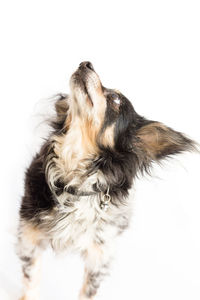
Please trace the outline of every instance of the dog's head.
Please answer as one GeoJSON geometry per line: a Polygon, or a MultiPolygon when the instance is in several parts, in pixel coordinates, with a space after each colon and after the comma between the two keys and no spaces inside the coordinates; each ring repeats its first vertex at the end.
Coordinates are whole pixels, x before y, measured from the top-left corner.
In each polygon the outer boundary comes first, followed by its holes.
{"type": "Polygon", "coordinates": [[[123,141],[121,139],[129,128],[137,125],[137,120],[139,116],[136,114],[130,101],[117,90],[105,88],[102,84],[99,77],[90,62],[82,62],[78,69],[72,76],[70,81],[71,91],[71,110],[74,119],[81,119],[84,124],[89,129],[91,137],[95,135],[95,141],[100,146],[115,148],[123,141]]]}
{"type": "Polygon", "coordinates": [[[153,161],[157,161],[171,155],[179,153],[183,151],[195,149],[195,143],[183,134],[174,130],[159,122],[146,119],[138,114],[135,110],[131,102],[121,93],[117,90],[105,88],[101,82],[91,63],[87,62],[83,62],[72,76],[70,82],[71,91],[69,96],[63,96],[56,102],[57,120],[54,125],[56,131],[54,135],[54,151],[57,157],[62,158],[58,163],[63,171],[63,163],[68,171],[68,175],[64,175],[68,185],[74,186],[83,192],[89,189],[88,182],[89,175],[94,174],[94,178],[90,182],[90,190],[101,184],[101,190],[106,190],[109,185],[113,193],[119,193],[116,199],[121,199],[122,195],[127,195],[127,191],[131,186],[134,178],[138,172],[148,171],[153,161]],[[85,181],[87,188],[79,186],[85,181]],[[81,178],[76,179],[80,172],[81,178]]]}
{"type": "Polygon", "coordinates": [[[138,158],[146,161],[159,159],[172,154],[193,148],[193,142],[182,134],[169,128],[161,123],[148,120],[137,114],[129,100],[121,93],[117,90],[105,88],[102,84],[99,77],[95,71],[93,65],[89,62],[82,62],[77,70],[72,76],[70,81],[71,93],[71,97],[70,108],[72,116],[72,125],[77,119],[81,120],[80,125],[83,129],[87,127],[89,138],[93,139],[93,143],[96,143],[100,149],[104,148],[119,152],[134,152],[138,158]]]}

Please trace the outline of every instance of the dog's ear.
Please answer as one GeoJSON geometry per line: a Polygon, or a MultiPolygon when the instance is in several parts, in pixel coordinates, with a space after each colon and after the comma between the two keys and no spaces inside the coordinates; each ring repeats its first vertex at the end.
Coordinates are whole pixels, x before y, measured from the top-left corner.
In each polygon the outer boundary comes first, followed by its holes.
{"type": "Polygon", "coordinates": [[[68,95],[64,94],[61,94],[57,95],[57,101],[55,103],[55,108],[56,112],[59,117],[65,115],[66,115],[66,114],[68,110],[68,106],[69,108],[68,104],[67,99],[68,101],[68,95]]]}
{"type": "Polygon", "coordinates": [[[50,124],[54,129],[59,130],[59,131],[67,128],[67,124],[66,120],[68,115],[69,104],[68,106],[68,95],[63,94],[59,94],[57,95],[56,96],[54,106],[56,114],[54,118],[51,121],[50,119],[50,124]]]}
{"type": "Polygon", "coordinates": [[[190,139],[185,136],[185,135],[170,128],[161,123],[152,121],[147,124],[140,127],[137,132],[137,136],[139,140],[139,145],[145,155],[147,155],[149,160],[157,160],[162,159],[170,155],[176,154],[185,151],[195,150],[195,143],[190,139]]]}

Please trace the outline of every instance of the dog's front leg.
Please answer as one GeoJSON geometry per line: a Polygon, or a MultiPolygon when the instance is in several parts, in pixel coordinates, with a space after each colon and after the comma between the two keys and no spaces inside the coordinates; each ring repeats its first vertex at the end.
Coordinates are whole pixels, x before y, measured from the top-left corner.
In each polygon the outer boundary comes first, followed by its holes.
{"type": "Polygon", "coordinates": [[[25,222],[20,224],[18,240],[18,244],[17,251],[22,265],[23,277],[23,294],[20,300],[39,300],[39,285],[40,277],[41,255],[41,250],[42,250],[39,246],[39,232],[29,224],[25,222]]]}
{"type": "Polygon", "coordinates": [[[112,260],[112,255],[110,251],[109,247],[99,245],[94,243],[84,254],[85,261],[85,265],[84,282],[81,291],[80,290],[79,300],[93,300],[95,295],[96,294],[101,282],[108,273],[111,260],[112,260]]]}

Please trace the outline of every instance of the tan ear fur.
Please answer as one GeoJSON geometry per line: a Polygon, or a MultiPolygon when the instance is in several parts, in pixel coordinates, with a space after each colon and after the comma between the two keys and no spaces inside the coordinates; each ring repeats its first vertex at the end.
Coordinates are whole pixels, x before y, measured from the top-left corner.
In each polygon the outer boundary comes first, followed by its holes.
{"type": "Polygon", "coordinates": [[[152,122],[147,125],[145,125],[139,129],[137,135],[140,141],[144,151],[146,152],[151,159],[158,159],[163,158],[169,155],[178,153],[183,151],[190,150],[194,147],[193,141],[189,139],[181,133],[174,130],[168,127],[161,123],[157,122],[152,122]]]}
{"type": "Polygon", "coordinates": [[[56,100],[55,106],[56,112],[58,116],[61,115],[66,114],[69,106],[68,105],[67,100],[66,102],[66,98],[63,98],[59,99],[57,102],[56,100]]]}

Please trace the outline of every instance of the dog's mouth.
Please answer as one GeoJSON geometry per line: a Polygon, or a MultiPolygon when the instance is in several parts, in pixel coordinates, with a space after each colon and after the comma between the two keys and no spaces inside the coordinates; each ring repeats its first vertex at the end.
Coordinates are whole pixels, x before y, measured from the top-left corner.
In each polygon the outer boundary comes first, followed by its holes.
{"type": "Polygon", "coordinates": [[[90,62],[86,61],[81,63],[80,64],[78,68],[73,74],[71,77],[70,83],[71,89],[73,95],[76,99],[77,101],[80,100],[76,98],[85,98],[88,103],[92,106],[94,105],[95,98],[96,96],[102,88],[101,82],[99,78],[99,77],[95,71],[93,66],[90,62]]]}

